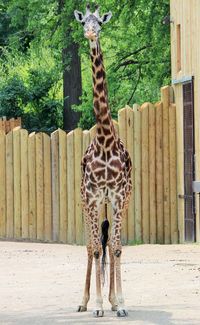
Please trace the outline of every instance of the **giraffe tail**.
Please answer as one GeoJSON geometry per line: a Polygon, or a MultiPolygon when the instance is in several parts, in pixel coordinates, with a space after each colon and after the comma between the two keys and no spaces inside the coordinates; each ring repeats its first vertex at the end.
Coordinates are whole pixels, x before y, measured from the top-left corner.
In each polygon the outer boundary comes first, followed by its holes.
{"type": "Polygon", "coordinates": [[[107,218],[102,222],[101,227],[102,233],[101,240],[103,253],[102,256],[102,280],[103,286],[105,283],[105,275],[106,259],[106,249],[108,238],[108,236],[109,222],[107,218]]]}

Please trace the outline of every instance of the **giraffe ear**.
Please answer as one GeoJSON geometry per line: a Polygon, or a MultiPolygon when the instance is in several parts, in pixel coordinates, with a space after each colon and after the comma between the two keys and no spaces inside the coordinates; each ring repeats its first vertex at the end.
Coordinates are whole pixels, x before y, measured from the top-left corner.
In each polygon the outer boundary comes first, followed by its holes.
{"type": "Polygon", "coordinates": [[[103,23],[104,24],[109,22],[112,16],[112,13],[110,12],[106,13],[101,17],[102,24],[103,23]]]}
{"type": "Polygon", "coordinates": [[[79,11],[75,10],[74,13],[75,17],[78,22],[82,22],[83,18],[83,13],[79,11]]]}

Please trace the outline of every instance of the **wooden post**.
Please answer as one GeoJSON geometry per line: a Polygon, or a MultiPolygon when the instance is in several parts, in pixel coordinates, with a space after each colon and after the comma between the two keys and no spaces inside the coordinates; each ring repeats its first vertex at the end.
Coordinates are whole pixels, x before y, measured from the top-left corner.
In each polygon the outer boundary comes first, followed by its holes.
{"type": "Polygon", "coordinates": [[[1,131],[5,133],[6,129],[5,120],[6,119],[2,118],[1,123],[1,131]]]}
{"type": "Polygon", "coordinates": [[[157,221],[157,243],[162,244],[164,243],[164,226],[163,207],[163,126],[162,128],[163,120],[163,115],[162,117],[163,110],[163,106],[161,102],[155,105],[156,115],[156,199],[157,221]]]}
{"type": "Polygon", "coordinates": [[[83,224],[82,207],[81,200],[81,181],[82,175],[81,170],[82,150],[82,129],[78,128],[74,130],[74,149],[75,169],[75,215],[76,223],[75,221],[76,227],[76,244],[83,244],[83,238],[82,234],[83,224]]]}
{"type": "Polygon", "coordinates": [[[12,117],[9,121],[9,131],[14,129],[15,127],[15,119],[13,118],[12,117]]]}
{"type": "Polygon", "coordinates": [[[66,243],[67,241],[67,139],[66,132],[59,130],[58,137],[59,135],[59,196],[60,208],[59,206],[60,214],[60,233],[59,237],[61,242],[66,243]]]}
{"type": "Polygon", "coordinates": [[[96,125],[95,125],[89,130],[90,134],[90,137],[91,143],[92,141],[96,135],[96,125]]]}
{"type": "Polygon", "coordinates": [[[14,129],[13,130],[13,163],[14,183],[14,237],[18,239],[21,238],[21,225],[22,227],[21,220],[21,174],[20,153],[20,131],[18,127],[14,129]]]}
{"type": "Polygon", "coordinates": [[[176,168],[176,108],[175,104],[171,104],[169,108],[169,148],[170,158],[169,162],[170,168],[170,206],[171,228],[171,240],[172,244],[177,244],[178,242],[178,229],[177,208],[177,185],[176,181],[177,177],[176,168]]]}
{"type": "MultiPolygon", "coordinates": [[[[119,136],[122,141],[123,142],[125,147],[127,147],[126,130],[126,108],[124,108],[118,111],[119,134],[119,136]]],[[[128,215],[126,211],[125,213],[122,220],[122,227],[121,236],[122,244],[127,244],[128,234],[128,219],[127,221],[128,215]]]]}
{"type": "Polygon", "coordinates": [[[149,204],[149,105],[150,104],[146,103],[142,105],[141,110],[141,165],[142,187],[142,218],[143,238],[143,242],[145,243],[149,243],[150,236],[150,225],[149,204]]]}
{"type": "Polygon", "coordinates": [[[28,210],[28,204],[29,200],[28,189],[28,134],[27,130],[20,129],[20,134],[21,154],[21,209],[22,229],[22,238],[29,238],[29,229],[28,210]]]}
{"type": "Polygon", "coordinates": [[[52,200],[51,191],[52,187],[51,176],[51,166],[52,168],[51,161],[51,140],[49,136],[47,134],[43,133],[43,154],[44,174],[44,237],[45,241],[51,241],[52,239],[52,200]]]}
{"type": "Polygon", "coordinates": [[[6,136],[6,232],[7,238],[13,238],[14,232],[14,192],[13,167],[13,133],[11,130],[6,136]]]}
{"type": "Polygon", "coordinates": [[[136,104],[133,106],[134,116],[134,162],[133,166],[134,172],[134,191],[133,195],[135,200],[134,206],[135,204],[135,238],[136,242],[141,242],[142,240],[142,225],[141,204],[141,153],[141,117],[140,106],[136,104]]]}
{"type": "Polygon", "coordinates": [[[135,222],[134,203],[134,191],[135,193],[134,186],[134,137],[134,113],[132,108],[128,107],[126,109],[126,127],[127,135],[126,133],[127,143],[127,149],[129,153],[132,163],[132,170],[131,174],[132,182],[133,189],[132,187],[132,192],[128,208],[128,217],[127,222],[128,220],[127,226],[128,238],[128,242],[133,242],[135,239],[135,222]]]}
{"type": "Polygon", "coordinates": [[[29,238],[33,240],[36,239],[37,234],[36,225],[36,174],[36,155],[35,132],[34,132],[29,135],[28,140],[28,176],[29,196],[29,238]]]}
{"type": "Polygon", "coordinates": [[[170,187],[169,180],[169,116],[170,94],[170,87],[166,86],[166,87],[161,88],[162,101],[163,105],[163,170],[164,192],[164,240],[165,244],[170,244],[171,240],[170,221],[170,198],[169,187],[170,187]]]}
{"type": "Polygon", "coordinates": [[[59,195],[59,139],[58,130],[57,130],[51,134],[51,150],[52,158],[51,156],[52,164],[52,214],[53,212],[52,221],[52,237],[53,241],[59,241],[59,235],[60,221],[59,200],[60,200],[59,195]]]}
{"type": "Polygon", "coordinates": [[[149,104],[149,202],[150,222],[150,243],[155,245],[156,241],[156,236],[157,232],[156,225],[156,185],[155,181],[156,177],[156,173],[155,148],[156,143],[155,132],[155,107],[151,104],[149,104]]]}
{"type": "Polygon", "coordinates": [[[43,134],[41,133],[37,133],[36,136],[36,198],[37,218],[37,239],[42,240],[44,240],[44,180],[43,151],[43,134]]]}
{"type": "Polygon", "coordinates": [[[75,232],[76,228],[75,219],[75,205],[74,207],[75,201],[75,185],[74,154],[74,131],[72,131],[67,134],[67,185],[68,205],[68,234],[67,239],[68,237],[68,243],[71,244],[75,243],[75,232]]]}
{"type": "Polygon", "coordinates": [[[0,129],[0,237],[2,238],[6,237],[6,150],[5,135],[4,131],[1,131],[0,129]]]}

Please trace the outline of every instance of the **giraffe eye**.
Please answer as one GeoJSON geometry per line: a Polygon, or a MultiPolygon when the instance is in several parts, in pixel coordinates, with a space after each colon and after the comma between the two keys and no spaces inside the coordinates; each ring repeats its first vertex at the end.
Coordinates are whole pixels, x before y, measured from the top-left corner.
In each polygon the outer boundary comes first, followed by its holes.
{"type": "Polygon", "coordinates": [[[99,25],[102,26],[102,22],[99,21],[99,25]]]}
{"type": "Polygon", "coordinates": [[[85,23],[85,22],[81,22],[81,23],[84,27],[85,23]]]}

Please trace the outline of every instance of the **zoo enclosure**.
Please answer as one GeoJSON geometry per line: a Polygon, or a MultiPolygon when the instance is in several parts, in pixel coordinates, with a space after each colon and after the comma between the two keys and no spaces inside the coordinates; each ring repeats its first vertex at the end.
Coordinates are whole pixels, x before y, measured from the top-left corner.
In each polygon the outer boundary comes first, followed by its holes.
{"type": "MultiPolygon", "coordinates": [[[[6,134],[0,130],[0,238],[19,239],[29,239],[35,241],[52,241],[73,244],[85,244],[85,233],[80,194],[81,174],[80,162],[86,149],[95,134],[96,126],[88,131],[83,131],[78,128],[67,134],[62,130],[58,129],[49,136],[44,133],[31,133],[29,136],[27,131],[18,127],[6,134]]],[[[132,176],[133,190],[128,211],[123,221],[122,240],[124,244],[136,242],[153,243],[175,243],[179,242],[177,207],[176,160],[176,109],[171,100],[171,87],[163,87],[161,91],[162,101],[156,104],[146,103],[141,106],[127,107],[119,110],[118,122],[114,122],[116,130],[129,151],[133,165],[132,176]]],[[[109,205],[108,210],[109,219],[111,219],[111,208],[109,205]]],[[[100,213],[102,219],[104,209],[100,213]]]]}

